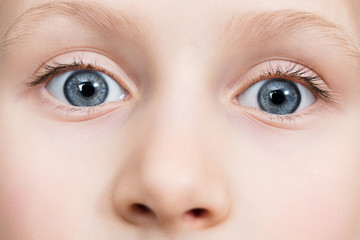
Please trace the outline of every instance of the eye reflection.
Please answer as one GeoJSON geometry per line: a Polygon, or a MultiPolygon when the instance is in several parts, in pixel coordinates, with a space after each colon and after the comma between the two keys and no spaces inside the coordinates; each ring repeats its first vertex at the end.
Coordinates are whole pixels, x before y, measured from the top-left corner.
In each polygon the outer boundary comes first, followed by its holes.
{"type": "Polygon", "coordinates": [[[64,85],[64,89],[63,90],[66,98],[72,105],[77,106],[95,106],[100,104],[104,102],[108,95],[109,90],[106,81],[99,73],[92,71],[80,71],[74,73],[70,76],[69,76],[64,85]]]}
{"type": "Polygon", "coordinates": [[[250,87],[244,92],[237,96],[237,100],[241,105],[255,108],[272,114],[281,115],[291,114],[295,112],[303,109],[309,106],[315,102],[315,97],[313,93],[309,90],[300,84],[295,82],[284,79],[278,78],[272,78],[257,83],[250,87]]]}
{"type": "Polygon", "coordinates": [[[107,75],[97,71],[87,70],[81,70],[77,71],[73,71],[62,74],[50,80],[46,88],[57,99],[65,103],[80,107],[87,107],[96,106],[108,102],[119,101],[123,101],[127,93],[125,89],[120,86],[117,82],[107,75]]]}

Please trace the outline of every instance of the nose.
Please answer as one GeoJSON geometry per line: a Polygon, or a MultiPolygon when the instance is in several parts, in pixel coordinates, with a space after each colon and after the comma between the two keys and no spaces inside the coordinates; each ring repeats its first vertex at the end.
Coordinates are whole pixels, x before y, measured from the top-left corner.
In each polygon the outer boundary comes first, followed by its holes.
{"type": "Polygon", "coordinates": [[[140,146],[131,159],[122,170],[116,184],[114,194],[114,207],[118,215],[127,222],[140,227],[153,227],[164,228],[168,230],[199,230],[213,227],[223,222],[229,214],[230,204],[228,193],[221,169],[218,163],[211,155],[211,150],[195,138],[185,136],[181,134],[159,134],[149,134],[146,139],[146,144],[140,146]]]}

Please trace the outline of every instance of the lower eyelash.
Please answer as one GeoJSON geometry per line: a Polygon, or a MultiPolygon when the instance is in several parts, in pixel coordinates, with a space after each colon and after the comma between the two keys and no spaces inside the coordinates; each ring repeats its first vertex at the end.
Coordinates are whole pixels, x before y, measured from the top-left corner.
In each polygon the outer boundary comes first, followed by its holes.
{"type": "Polygon", "coordinates": [[[46,93],[45,95],[41,94],[41,100],[43,104],[45,104],[56,117],[56,119],[63,119],[63,121],[78,121],[89,120],[100,116],[113,110],[118,108],[102,105],[98,105],[95,107],[90,107],[84,108],[80,107],[76,107],[69,105],[65,105],[61,103],[54,102],[50,100],[46,93]],[[58,117],[61,116],[60,118],[58,117]]]}
{"type": "Polygon", "coordinates": [[[248,110],[249,115],[262,122],[268,125],[276,127],[280,127],[284,129],[292,130],[296,130],[300,128],[303,129],[306,124],[312,122],[310,123],[314,123],[310,120],[313,119],[317,116],[329,111],[329,108],[325,106],[319,106],[319,107],[311,109],[307,111],[300,113],[295,113],[287,115],[277,115],[261,112],[260,114],[257,110],[251,109],[248,110]]]}

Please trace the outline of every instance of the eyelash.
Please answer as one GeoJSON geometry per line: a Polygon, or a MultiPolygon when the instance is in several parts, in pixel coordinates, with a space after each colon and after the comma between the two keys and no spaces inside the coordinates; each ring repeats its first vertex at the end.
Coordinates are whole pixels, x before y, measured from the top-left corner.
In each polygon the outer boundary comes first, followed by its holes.
{"type": "Polygon", "coordinates": [[[80,70],[89,70],[101,72],[116,80],[116,77],[110,72],[104,68],[100,67],[97,63],[93,64],[84,63],[83,60],[75,60],[70,64],[63,64],[56,61],[52,61],[51,64],[45,64],[43,68],[45,72],[35,77],[35,80],[29,82],[28,85],[30,86],[34,86],[39,85],[45,83],[55,77],[66,72],[80,70]]]}
{"type": "Polygon", "coordinates": [[[260,81],[272,78],[280,78],[292,81],[295,81],[306,86],[325,102],[330,103],[336,102],[338,100],[338,96],[328,88],[321,77],[309,69],[303,66],[298,63],[291,62],[284,67],[280,65],[276,65],[276,67],[272,66],[271,61],[269,66],[261,73],[259,78],[255,81],[250,84],[250,86],[260,81]]]}
{"type": "MultiPolygon", "coordinates": [[[[246,89],[256,83],[271,78],[280,78],[300,83],[306,86],[313,91],[316,96],[321,98],[324,102],[331,103],[338,101],[338,96],[328,88],[320,76],[300,64],[292,62],[285,66],[277,65],[274,67],[271,63],[260,73],[258,77],[253,80],[248,84],[246,89]]],[[[98,71],[103,73],[116,80],[116,76],[104,68],[100,67],[97,63],[92,64],[88,63],[84,63],[81,59],[75,59],[71,64],[63,64],[53,60],[50,64],[46,64],[43,68],[44,72],[36,76],[34,80],[28,83],[29,86],[35,86],[44,84],[59,75],[69,71],[86,70],[98,71]]],[[[283,123],[286,122],[293,123],[299,120],[302,120],[304,113],[299,114],[295,113],[289,115],[283,116],[266,113],[264,112],[268,119],[273,122],[283,123]]],[[[86,108],[82,108],[70,106],[56,106],[54,109],[71,114],[78,112],[82,115],[83,114],[90,115],[97,111],[100,106],[86,108]]],[[[313,114],[319,112],[320,109],[314,109],[304,114],[313,114]]]]}
{"type": "MultiPolygon", "coordinates": [[[[242,87],[242,91],[237,91],[235,98],[244,91],[255,84],[262,81],[273,78],[280,78],[296,82],[305,86],[318,98],[319,98],[325,102],[331,104],[338,102],[340,97],[327,86],[322,77],[306,67],[296,62],[289,62],[285,64],[274,64],[271,60],[266,67],[262,67],[263,70],[260,70],[260,73],[257,78],[252,78],[246,85],[242,87]]],[[[306,111],[297,112],[286,115],[278,115],[265,112],[254,109],[250,109],[249,114],[267,124],[277,126],[282,128],[295,129],[299,122],[304,122],[307,118],[304,117],[313,117],[317,114],[321,114],[325,110],[327,110],[326,106],[323,106],[315,108],[311,108],[306,111]]]]}
{"type": "MultiPolygon", "coordinates": [[[[113,73],[102,67],[96,62],[92,63],[86,63],[81,59],[79,58],[68,64],[64,64],[54,60],[48,64],[44,64],[40,71],[42,71],[35,78],[26,84],[30,87],[34,87],[40,85],[45,84],[51,80],[59,75],[63,74],[67,72],[79,70],[86,70],[97,71],[102,73],[108,76],[116,81],[129,93],[128,88],[123,85],[122,83],[113,73]]],[[[110,107],[105,107],[108,105],[102,105],[86,107],[87,108],[63,104],[57,104],[49,102],[50,105],[57,114],[62,115],[67,115],[73,119],[84,120],[93,118],[107,112],[113,108],[110,107]]]]}

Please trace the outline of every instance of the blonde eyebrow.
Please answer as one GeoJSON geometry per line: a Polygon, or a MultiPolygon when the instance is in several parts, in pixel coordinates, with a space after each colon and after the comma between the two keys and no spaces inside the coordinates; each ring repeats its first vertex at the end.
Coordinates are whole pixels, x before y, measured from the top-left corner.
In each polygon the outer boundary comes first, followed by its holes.
{"type": "Polygon", "coordinates": [[[93,3],[87,3],[64,1],[52,1],[47,3],[36,5],[27,10],[16,18],[14,22],[0,39],[0,59],[5,52],[7,47],[25,39],[31,35],[33,30],[34,29],[44,23],[47,19],[51,19],[55,16],[61,16],[75,19],[78,22],[86,27],[103,31],[112,34],[116,33],[140,41],[146,38],[145,34],[139,26],[127,16],[124,12],[116,11],[106,8],[99,4],[93,3]]]}
{"type": "MultiPolygon", "coordinates": [[[[254,40],[269,40],[280,37],[301,36],[301,34],[308,33],[320,38],[326,39],[333,43],[334,47],[340,47],[346,55],[353,57],[360,61],[360,48],[359,43],[353,35],[346,29],[340,25],[334,23],[319,15],[313,13],[293,10],[276,10],[274,11],[268,11],[260,13],[260,14],[248,13],[238,17],[233,17],[226,26],[224,30],[226,35],[241,41],[254,40]]],[[[310,37],[309,41],[313,41],[315,39],[310,37]]]]}

